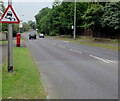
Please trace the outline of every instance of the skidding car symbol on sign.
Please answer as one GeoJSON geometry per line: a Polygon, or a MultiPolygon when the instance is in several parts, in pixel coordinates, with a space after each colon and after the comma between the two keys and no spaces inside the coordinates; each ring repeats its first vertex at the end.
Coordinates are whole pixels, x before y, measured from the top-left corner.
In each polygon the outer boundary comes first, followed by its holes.
{"type": "Polygon", "coordinates": [[[5,11],[0,20],[1,23],[20,23],[20,21],[17,16],[11,5],[8,5],[7,9],[5,11]]]}
{"type": "Polygon", "coordinates": [[[13,21],[17,20],[15,18],[12,18],[12,13],[11,11],[8,11],[6,16],[5,17],[5,18],[10,20],[11,22],[12,20],[13,19],[13,21]]]}

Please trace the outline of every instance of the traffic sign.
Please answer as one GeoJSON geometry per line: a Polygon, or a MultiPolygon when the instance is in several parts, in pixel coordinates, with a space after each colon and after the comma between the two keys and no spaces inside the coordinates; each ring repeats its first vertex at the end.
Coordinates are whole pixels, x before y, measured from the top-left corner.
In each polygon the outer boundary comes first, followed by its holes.
{"type": "Polygon", "coordinates": [[[5,11],[0,20],[0,23],[20,23],[20,21],[15,12],[11,5],[8,5],[8,6],[5,11]]]}

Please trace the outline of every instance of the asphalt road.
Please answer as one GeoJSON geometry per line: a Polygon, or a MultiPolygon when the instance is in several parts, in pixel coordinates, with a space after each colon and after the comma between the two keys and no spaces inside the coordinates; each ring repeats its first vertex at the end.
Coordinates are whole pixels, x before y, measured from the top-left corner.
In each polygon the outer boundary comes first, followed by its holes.
{"type": "MultiPolygon", "coordinates": [[[[32,39],[30,40],[28,39],[28,35],[23,35],[26,40],[27,47],[29,48],[37,64],[39,65],[41,74],[44,82],[49,94],[50,98],[55,99],[106,99],[117,99],[118,97],[118,56],[117,52],[105,49],[90,46],[86,45],[78,44],[67,41],[62,41],[50,38],[37,38],[36,40],[32,39]]],[[[32,76],[32,72],[31,70],[31,74],[32,76]]]]}

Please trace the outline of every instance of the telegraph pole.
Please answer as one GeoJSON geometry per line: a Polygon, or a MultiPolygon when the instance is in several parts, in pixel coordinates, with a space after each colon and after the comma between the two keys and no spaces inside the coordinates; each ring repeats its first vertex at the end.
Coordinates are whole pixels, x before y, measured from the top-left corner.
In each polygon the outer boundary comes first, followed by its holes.
{"type": "Polygon", "coordinates": [[[74,7],[74,40],[76,40],[76,0],[75,0],[74,7]]]}
{"type": "MultiPolygon", "coordinates": [[[[10,22],[8,25],[8,72],[13,72],[13,42],[12,37],[13,39],[12,30],[12,24],[10,22]]],[[[12,5],[12,0],[8,0],[8,5],[12,5]]]]}

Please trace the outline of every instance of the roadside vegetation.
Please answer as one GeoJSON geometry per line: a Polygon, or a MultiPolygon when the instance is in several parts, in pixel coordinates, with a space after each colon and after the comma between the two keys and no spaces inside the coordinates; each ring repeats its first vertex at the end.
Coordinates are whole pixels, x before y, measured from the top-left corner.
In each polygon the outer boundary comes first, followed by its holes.
{"type": "Polygon", "coordinates": [[[98,47],[112,50],[118,51],[119,50],[120,52],[120,50],[118,46],[118,41],[117,40],[114,42],[109,42],[109,45],[108,42],[105,42],[101,41],[103,42],[98,42],[91,39],[92,40],[88,39],[83,39],[79,38],[75,40],[72,39],[71,41],[71,38],[66,38],[56,37],[55,39],[68,41],[77,43],[87,45],[98,47]]]}
{"type": "MultiPolygon", "coordinates": [[[[76,17],[77,15],[76,26],[76,35],[79,36],[87,36],[95,38],[103,38],[114,39],[118,39],[120,36],[120,2],[95,2],[92,0],[92,2],[77,2],[76,17]]],[[[73,31],[72,27],[74,24],[74,2],[63,2],[65,1],[61,2],[59,0],[55,0],[55,1],[53,4],[52,8],[50,8],[46,7],[39,11],[37,15],[35,15],[37,27],[39,32],[43,33],[47,35],[55,36],[60,35],[69,35],[73,36],[73,31]]]]}
{"type": "Polygon", "coordinates": [[[0,41],[0,45],[5,44],[7,44],[8,41],[0,41]]]}
{"type": "Polygon", "coordinates": [[[5,99],[45,99],[47,94],[44,89],[38,68],[30,54],[30,53],[27,48],[23,47],[18,47],[20,48],[14,48],[14,72],[12,73],[8,73],[7,70],[7,63],[4,63],[2,73],[2,98],[5,99]]]}

